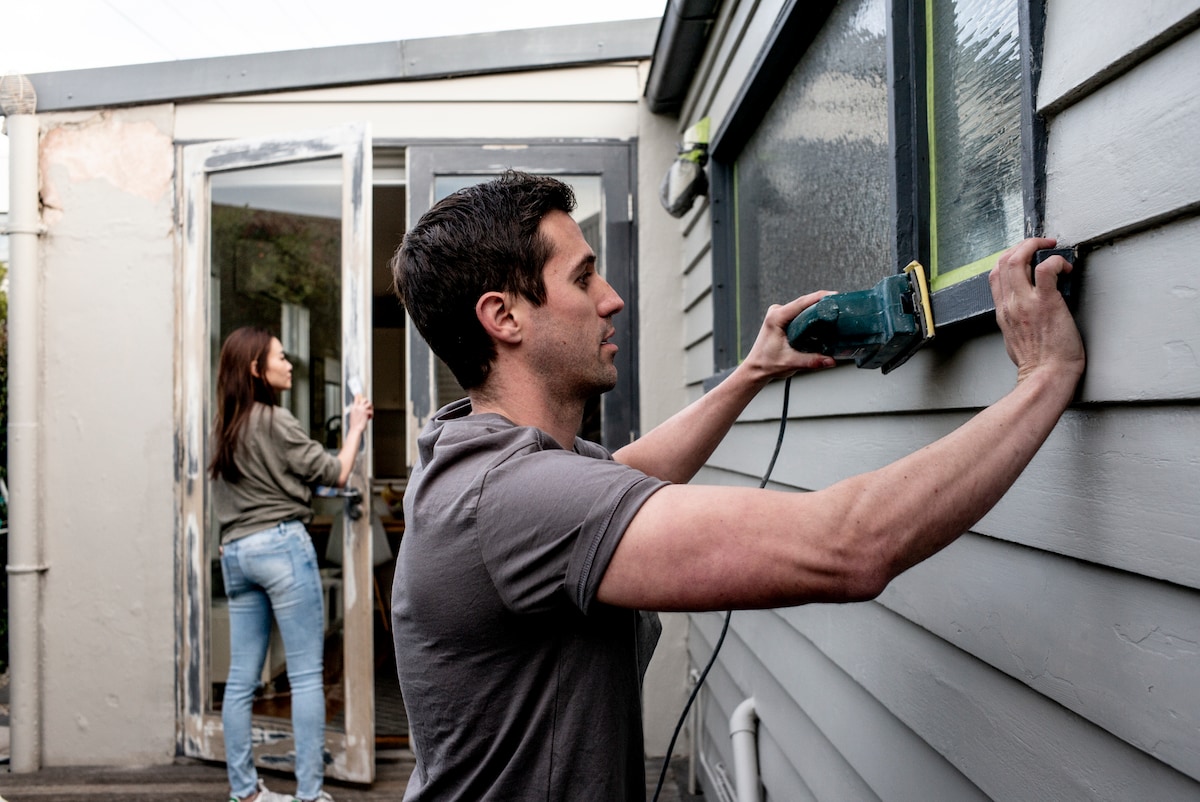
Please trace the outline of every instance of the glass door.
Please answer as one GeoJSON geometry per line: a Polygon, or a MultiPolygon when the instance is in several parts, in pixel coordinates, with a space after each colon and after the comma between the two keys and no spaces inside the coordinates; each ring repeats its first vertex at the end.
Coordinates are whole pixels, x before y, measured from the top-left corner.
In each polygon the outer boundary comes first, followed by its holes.
{"type": "MultiPolygon", "coordinates": [[[[209,509],[207,466],[217,360],[224,337],[242,325],[261,325],[279,337],[293,365],[293,385],[280,399],[314,438],[336,453],[344,430],[344,410],[355,393],[371,393],[370,138],[366,126],[350,126],[311,134],[191,145],[182,148],[183,180],[181,198],[184,266],[181,287],[180,359],[182,611],[180,675],[183,753],[215,761],[224,758],[220,713],[229,661],[228,612],[218,558],[219,536],[209,509]]],[[[314,497],[315,516],[309,527],[318,558],[324,593],[324,615],[327,776],[367,783],[374,778],[374,699],[372,542],[370,500],[371,430],[344,492],[314,497]]],[[[282,642],[273,630],[254,706],[254,754],[258,765],[287,771],[292,768],[291,706],[282,642]]]]}
{"type": "MultiPolygon", "coordinates": [[[[630,442],[638,433],[637,364],[635,341],[637,324],[636,263],[631,145],[624,143],[508,144],[414,146],[408,149],[408,171],[410,192],[409,219],[410,227],[438,200],[460,188],[493,178],[508,169],[555,176],[573,187],[578,203],[574,216],[597,257],[597,268],[625,301],[625,309],[612,319],[616,329],[618,385],[590,403],[581,436],[600,442],[612,451],[630,442]]],[[[409,464],[413,463],[417,437],[435,410],[463,395],[450,372],[430,350],[410,321],[406,338],[407,346],[409,419],[407,424],[409,464]]]]}

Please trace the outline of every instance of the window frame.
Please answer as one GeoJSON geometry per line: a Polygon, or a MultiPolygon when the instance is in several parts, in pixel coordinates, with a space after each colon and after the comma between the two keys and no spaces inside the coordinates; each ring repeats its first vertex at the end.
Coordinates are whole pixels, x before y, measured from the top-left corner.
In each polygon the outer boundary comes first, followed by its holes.
{"type": "MultiPolygon", "coordinates": [[[[710,146],[710,200],[713,258],[713,353],[716,374],[734,368],[741,359],[737,352],[736,189],[737,160],[768,110],[833,12],[838,0],[787,0],[724,120],[716,130],[710,146]]],[[[928,134],[926,17],[927,0],[888,0],[888,119],[891,160],[889,203],[893,233],[889,257],[897,273],[914,259],[928,266],[930,258],[930,175],[928,134]]],[[[1045,23],[1045,0],[1017,0],[1020,49],[1020,92],[1021,183],[1025,237],[1042,232],[1044,222],[1045,188],[1046,124],[1036,109],[1036,92],[1040,72],[1045,23]]],[[[934,319],[940,329],[987,315],[995,311],[985,272],[932,293],[934,319]]]]}

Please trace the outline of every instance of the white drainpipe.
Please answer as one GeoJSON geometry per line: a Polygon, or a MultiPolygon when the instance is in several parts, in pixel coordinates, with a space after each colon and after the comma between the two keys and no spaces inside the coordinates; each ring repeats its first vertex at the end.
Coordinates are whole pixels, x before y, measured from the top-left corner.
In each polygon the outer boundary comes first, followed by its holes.
{"type": "Polygon", "coordinates": [[[730,732],[733,751],[736,788],[738,802],[761,802],[757,747],[757,717],[754,698],[750,697],[739,704],[730,717],[730,732]]]}
{"type": "Polygon", "coordinates": [[[8,565],[10,681],[10,769],[15,773],[35,772],[40,768],[42,733],[41,706],[41,594],[44,571],[39,512],[41,498],[38,409],[40,395],[39,342],[40,280],[38,270],[38,236],[45,231],[38,216],[38,128],[35,93],[26,77],[11,75],[0,78],[0,106],[10,144],[10,199],[8,229],[10,249],[8,327],[8,428],[9,540],[8,565]]]}

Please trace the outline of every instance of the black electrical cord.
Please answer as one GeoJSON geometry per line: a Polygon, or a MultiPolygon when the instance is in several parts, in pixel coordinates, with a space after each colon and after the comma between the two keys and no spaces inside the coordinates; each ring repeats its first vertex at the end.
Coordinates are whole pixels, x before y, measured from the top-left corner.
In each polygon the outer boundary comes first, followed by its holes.
{"type": "MultiPolygon", "coordinates": [[[[651,802],[657,802],[661,791],[674,747],[688,713],[717,657],[728,631],[733,610],[726,611],[724,622],[711,656],[701,673],[682,711],[669,743],[654,793],[651,802]]],[[[773,453],[766,471],[759,484],[760,489],[765,488],[771,475],[780,452],[786,429],[790,392],[791,376],[785,381],[779,431],[773,453]]]]}

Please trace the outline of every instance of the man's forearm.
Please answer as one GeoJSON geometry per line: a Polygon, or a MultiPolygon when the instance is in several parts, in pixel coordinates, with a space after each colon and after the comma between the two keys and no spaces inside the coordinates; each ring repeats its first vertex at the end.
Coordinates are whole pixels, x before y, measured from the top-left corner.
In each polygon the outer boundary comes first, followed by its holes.
{"type": "Polygon", "coordinates": [[[977,522],[1006,493],[1047,438],[1073,396],[1077,374],[1067,371],[1057,375],[1048,370],[1023,382],[1001,400],[943,438],[909,456],[873,472],[845,480],[828,491],[853,500],[840,508],[845,533],[859,533],[873,541],[864,551],[882,553],[888,580],[940,550],[977,522]]]}
{"type": "Polygon", "coordinates": [[[712,454],[747,405],[769,382],[769,377],[758,374],[744,363],[715,388],[631,444],[614,453],[614,459],[658,478],[677,483],[685,483],[691,480],[712,454]]]}

